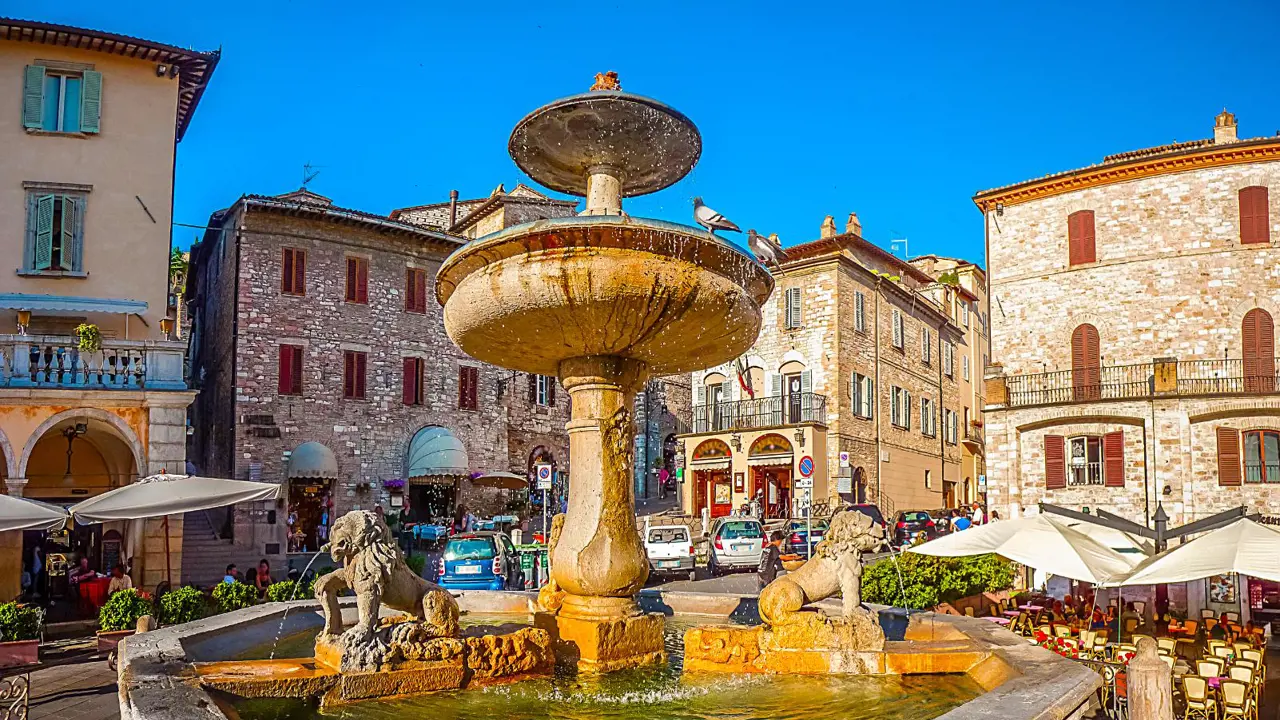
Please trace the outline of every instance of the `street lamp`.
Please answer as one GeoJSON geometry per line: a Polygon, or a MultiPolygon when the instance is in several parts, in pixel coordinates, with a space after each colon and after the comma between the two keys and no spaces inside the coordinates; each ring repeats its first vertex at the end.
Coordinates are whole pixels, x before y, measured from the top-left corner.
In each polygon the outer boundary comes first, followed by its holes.
{"type": "Polygon", "coordinates": [[[805,433],[803,428],[797,428],[794,433],[794,437],[797,443],[800,448],[805,448],[805,433]]]}
{"type": "Polygon", "coordinates": [[[87,423],[83,422],[78,422],[64,429],[62,433],[67,439],[68,444],[66,473],[63,479],[63,486],[68,487],[74,486],[75,482],[72,472],[73,443],[75,438],[87,433],[87,423]]]}

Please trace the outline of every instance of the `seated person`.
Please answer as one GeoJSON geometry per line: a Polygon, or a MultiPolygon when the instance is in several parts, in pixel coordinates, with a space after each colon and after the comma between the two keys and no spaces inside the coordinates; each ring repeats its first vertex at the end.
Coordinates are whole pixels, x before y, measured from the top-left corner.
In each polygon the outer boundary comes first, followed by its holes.
{"type": "Polygon", "coordinates": [[[1208,637],[1211,639],[1223,640],[1229,643],[1234,640],[1234,634],[1230,629],[1226,613],[1223,613],[1219,618],[1217,623],[1208,631],[1208,637]]]}
{"type": "Polygon", "coordinates": [[[1256,647],[1260,647],[1264,637],[1264,633],[1262,628],[1254,624],[1253,620],[1248,620],[1245,624],[1240,634],[1240,638],[1245,641],[1249,642],[1256,647]]]}
{"type": "Polygon", "coordinates": [[[222,581],[224,583],[234,583],[239,581],[240,575],[236,565],[231,562],[226,568],[224,577],[222,581]]]}
{"type": "Polygon", "coordinates": [[[1095,607],[1090,622],[1090,629],[1095,630],[1099,630],[1106,629],[1108,624],[1106,617],[1100,608],[1095,607]]]}
{"type": "Polygon", "coordinates": [[[267,589],[273,582],[270,572],[269,563],[264,557],[260,561],[255,578],[255,586],[258,591],[259,597],[265,597],[267,589]]]}
{"type": "Polygon", "coordinates": [[[87,557],[82,557],[76,567],[68,572],[68,583],[73,588],[77,588],[82,581],[92,579],[96,576],[96,572],[89,568],[89,561],[87,557]]]}
{"type": "Polygon", "coordinates": [[[110,581],[107,590],[108,598],[118,591],[133,588],[132,581],[129,575],[125,574],[125,569],[122,564],[118,564],[113,567],[110,581]]]}

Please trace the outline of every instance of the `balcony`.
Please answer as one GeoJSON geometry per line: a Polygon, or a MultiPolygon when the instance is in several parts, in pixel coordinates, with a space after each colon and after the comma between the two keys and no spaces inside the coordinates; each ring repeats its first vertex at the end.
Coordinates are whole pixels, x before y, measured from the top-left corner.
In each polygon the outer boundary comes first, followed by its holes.
{"type": "Polygon", "coordinates": [[[693,406],[693,433],[721,432],[813,423],[826,424],[826,396],[813,393],[795,393],[785,395],[693,406]]]}
{"type": "Polygon", "coordinates": [[[1175,358],[1162,358],[1146,363],[1102,367],[1081,372],[1069,370],[1006,376],[995,365],[987,377],[987,394],[993,406],[1022,407],[1158,397],[1184,397],[1214,395],[1252,395],[1275,394],[1280,386],[1279,359],[1265,359],[1247,362],[1241,359],[1179,361],[1175,358]]]}
{"type": "Polygon", "coordinates": [[[101,349],[93,353],[83,353],[78,348],[78,338],[68,336],[0,335],[0,388],[39,388],[93,390],[187,390],[184,374],[185,343],[180,341],[103,339],[101,349]]]}

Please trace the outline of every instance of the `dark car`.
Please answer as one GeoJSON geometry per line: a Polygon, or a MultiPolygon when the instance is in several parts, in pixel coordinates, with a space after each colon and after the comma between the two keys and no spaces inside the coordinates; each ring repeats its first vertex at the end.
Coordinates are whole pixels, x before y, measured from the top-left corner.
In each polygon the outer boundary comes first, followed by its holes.
{"type": "Polygon", "coordinates": [[[913,510],[915,511],[903,511],[898,514],[894,532],[895,545],[910,545],[920,533],[924,533],[926,539],[935,539],[939,533],[934,519],[928,511],[913,510]]]}
{"type": "Polygon", "coordinates": [[[886,532],[886,537],[889,537],[889,529],[885,519],[878,506],[870,503],[863,503],[859,504],[853,504],[846,507],[847,510],[852,510],[860,512],[869,517],[876,523],[880,525],[886,532]]]}
{"type": "Polygon", "coordinates": [[[447,589],[470,590],[490,590],[523,589],[523,579],[519,562],[513,543],[504,533],[493,531],[481,531],[455,535],[447,541],[439,562],[437,583],[447,589]]]}
{"type": "Polygon", "coordinates": [[[803,519],[792,519],[785,530],[787,534],[787,551],[808,558],[810,546],[809,537],[809,528],[812,527],[812,546],[815,547],[823,538],[829,526],[828,521],[818,519],[807,521],[803,519]]]}

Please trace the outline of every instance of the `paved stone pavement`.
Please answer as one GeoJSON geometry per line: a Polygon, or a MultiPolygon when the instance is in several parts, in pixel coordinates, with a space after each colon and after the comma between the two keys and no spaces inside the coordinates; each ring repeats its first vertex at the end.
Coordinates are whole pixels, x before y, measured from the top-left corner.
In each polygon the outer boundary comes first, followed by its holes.
{"type": "Polygon", "coordinates": [[[83,660],[41,669],[31,673],[31,697],[28,720],[107,720],[119,717],[119,703],[116,684],[117,676],[115,671],[108,668],[105,659],[87,658],[83,660]]]}

